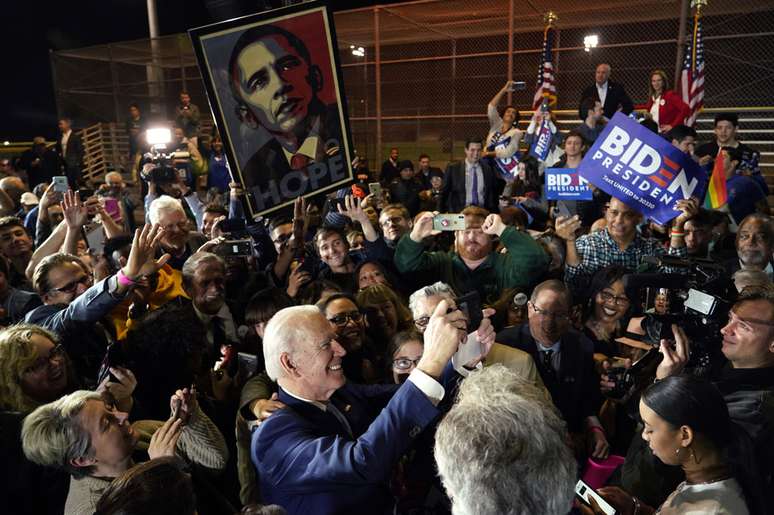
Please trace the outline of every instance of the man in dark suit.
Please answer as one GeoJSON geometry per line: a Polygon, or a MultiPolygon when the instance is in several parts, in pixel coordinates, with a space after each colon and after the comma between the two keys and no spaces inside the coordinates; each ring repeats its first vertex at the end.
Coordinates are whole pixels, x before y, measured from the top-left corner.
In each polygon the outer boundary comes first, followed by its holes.
{"type": "Polygon", "coordinates": [[[530,353],[538,367],[538,371],[556,406],[567,423],[569,432],[577,436],[584,435],[588,444],[589,454],[597,458],[603,458],[607,456],[609,446],[600,423],[596,415],[601,404],[599,377],[595,372],[593,356],[593,344],[588,338],[571,328],[570,320],[571,294],[566,285],[558,280],[548,280],[536,286],[528,303],[528,323],[505,330],[497,334],[496,341],[530,353]]]}
{"type": "Polygon", "coordinates": [[[465,161],[449,164],[444,175],[444,180],[441,193],[441,210],[445,212],[459,212],[467,206],[472,205],[482,207],[491,212],[498,212],[498,190],[502,190],[502,184],[499,184],[495,174],[487,162],[481,160],[482,144],[481,139],[468,139],[465,144],[465,161]]]}
{"type": "Polygon", "coordinates": [[[63,118],[59,120],[58,125],[61,135],[57,141],[56,146],[56,151],[59,156],[65,171],[70,187],[75,190],[80,180],[83,165],[84,149],[80,136],[72,130],[72,121],[68,118],[63,118]]]}
{"type": "MultiPolygon", "coordinates": [[[[621,84],[608,80],[611,69],[610,64],[602,63],[597,66],[595,74],[595,84],[590,86],[583,91],[579,104],[583,104],[584,99],[588,98],[592,98],[600,101],[603,107],[604,115],[607,119],[611,119],[615,113],[619,110],[628,116],[633,111],[634,107],[631,100],[621,84]]],[[[581,114],[581,109],[579,106],[579,116],[582,120],[586,117],[581,114]]]]}
{"type": "MultiPolygon", "coordinates": [[[[448,302],[442,301],[434,311],[424,335],[424,352],[415,369],[401,386],[365,386],[348,383],[343,375],[342,360],[346,353],[336,338],[332,324],[314,306],[297,306],[284,309],[275,314],[265,328],[263,346],[267,374],[279,384],[279,401],[288,406],[276,412],[262,423],[252,437],[251,458],[258,470],[264,502],[279,504],[291,514],[393,513],[393,500],[388,484],[393,468],[412,443],[439,415],[438,403],[447,396],[456,379],[448,363],[466,333],[464,316],[458,309],[447,313],[448,302]]],[[[478,330],[479,338],[492,343],[494,335],[489,324],[478,330]]]]}
{"type": "Polygon", "coordinates": [[[323,76],[319,67],[311,62],[311,56],[305,44],[295,35],[277,26],[263,25],[251,29],[242,34],[232,50],[229,66],[232,92],[237,103],[237,115],[244,124],[253,129],[264,128],[272,138],[253,155],[241,169],[241,175],[256,210],[262,211],[285,204],[299,196],[347,179],[349,170],[341,152],[343,137],[338,105],[325,105],[317,96],[323,88],[323,76]]]}

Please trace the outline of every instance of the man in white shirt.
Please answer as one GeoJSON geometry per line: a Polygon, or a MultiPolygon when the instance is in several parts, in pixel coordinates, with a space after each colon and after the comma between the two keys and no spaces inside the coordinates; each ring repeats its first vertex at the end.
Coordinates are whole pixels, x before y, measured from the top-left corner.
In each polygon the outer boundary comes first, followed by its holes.
{"type": "Polygon", "coordinates": [[[64,172],[68,179],[69,184],[72,189],[76,189],[81,175],[81,170],[83,165],[84,149],[80,136],[72,131],[72,121],[68,118],[60,118],[58,125],[61,135],[57,142],[56,151],[60,158],[64,172]]]}
{"type": "MultiPolygon", "coordinates": [[[[579,104],[582,104],[586,98],[592,98],[599,101],[602,104],[605,118],[610,119],[618,110],[627,115],[633,111],[634,107],[632,102],[621,84],[609,80],[611,69],[610,65],[605,63],[601,63],[596,67],[595,76],[595,84],[588,87],[583,91],[579,104]]],[[[581,119],[586,118],[580,114],[581,109],[579,107],[579,115],[581,119]]]]}

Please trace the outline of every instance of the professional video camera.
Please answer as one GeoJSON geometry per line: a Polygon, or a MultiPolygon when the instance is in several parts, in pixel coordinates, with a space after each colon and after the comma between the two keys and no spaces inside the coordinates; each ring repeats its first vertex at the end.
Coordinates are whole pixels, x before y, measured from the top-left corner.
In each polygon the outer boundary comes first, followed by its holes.
{"type": "Polygon", "coordinates": [[[661,256],[644,258],[642,270],[665,267],[682,270],[686,273],[637,273],[624,276],[623,280],[628,297],[632,300],[632,305],[641,308],[633,315],[641,318],[641,334],[627,332],[626,337],[650,345],[651,349],[629,368],[613,367],[608,372],[608,378],[617,385],[607,396],[620,399],[632,393],[632,386],[649,383],[650,379],[642,377],[652,374],[662,358],[658,350],[661,340],[673,341],[672,325],[676,324],[683,330],[690,341],[690,355],[685,369],[695,375],[706,376],[715,364],[719,363],[722,340],[720,329],[726,324],[731,303],[736,294],[733,284],[721,265],[710,260],[704,259],[661,256]],[[657,297],[661,297],[657,307],[655,301],[657,297]]]}
{"type": "Polygon", "coordinates": [[[146,138],[152,150],[143,156],[141,172],[141,178],[146,181],[154,183],[158,185],[168,184],[177,182],[180,176],[184,181],[186,175],[185,170],[180,170],[174,166],[175,161],[178,161],[190,159],[190,153],[186,151],[175,151],[167,153],[167,146],[171,141],[171,131],[167,128],[156,128],[146,130],[146,138]]]}

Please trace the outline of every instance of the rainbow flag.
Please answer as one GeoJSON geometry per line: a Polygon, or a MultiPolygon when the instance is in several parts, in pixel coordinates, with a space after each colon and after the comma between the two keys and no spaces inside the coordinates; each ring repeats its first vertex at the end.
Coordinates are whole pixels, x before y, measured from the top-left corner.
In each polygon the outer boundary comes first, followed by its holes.
{"type": "Polygon", "coordinates": [[[720,148],[715,160],[704,203],[704,207],[708,209],[716,209],[724,206],[727,202],[727,194],[725,173],[724,166],[724,151],[720,148]]]}

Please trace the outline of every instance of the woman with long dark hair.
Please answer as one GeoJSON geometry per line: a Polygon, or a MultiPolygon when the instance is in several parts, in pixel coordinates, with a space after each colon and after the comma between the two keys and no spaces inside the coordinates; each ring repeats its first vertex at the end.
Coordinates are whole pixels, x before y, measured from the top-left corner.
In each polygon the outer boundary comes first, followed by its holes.
{"type": "Polygon", "coordinates": [[[665,464],[682,467],[686,478],[658,509],[648,507],[617,487],[603,488],[598,491],[621,515],[654,513],[664,515],[670,514],[701,513],[740,515],[764,513],[751,443],[746,432],[731,421],[726,404],[719,390],[710,382],[691,376],[671,376],[649,387],[641,397],[639,409],[644,426],[642,437],[648,444],[653,454],[665,464]]]}

